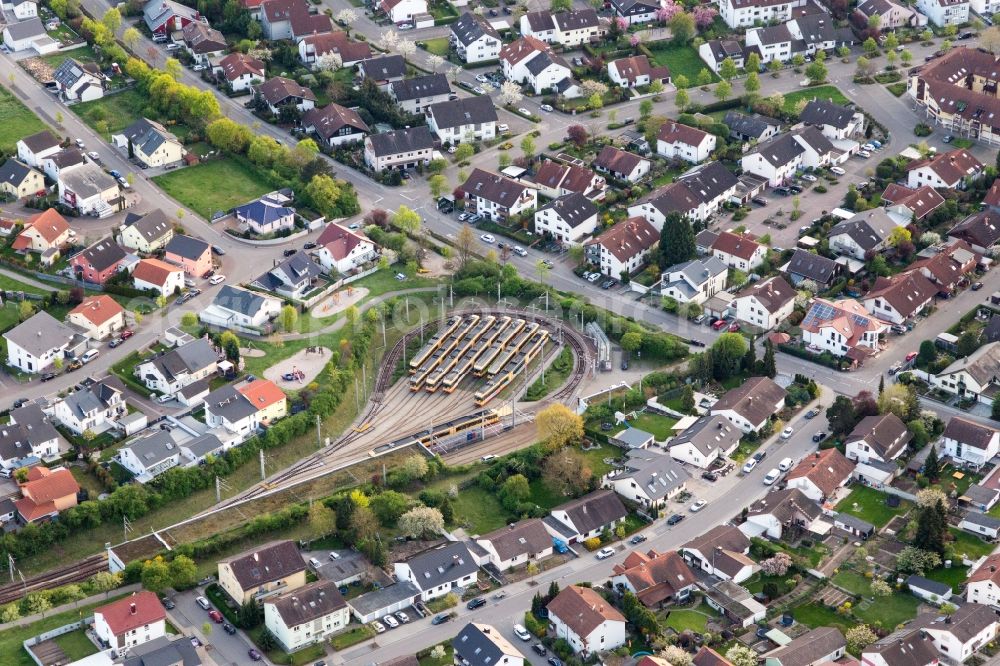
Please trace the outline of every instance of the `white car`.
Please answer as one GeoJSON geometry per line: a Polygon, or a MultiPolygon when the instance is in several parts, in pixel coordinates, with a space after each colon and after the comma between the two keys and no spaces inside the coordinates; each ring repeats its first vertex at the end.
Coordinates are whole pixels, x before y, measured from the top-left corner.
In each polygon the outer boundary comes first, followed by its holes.
{"type": "Polygon", "coordinates": [[[395,628],[399,626],[399,622],[391,615],[387,615],[382,618],[382,622],[391,628],[395,628]]]}
{"type": "Polygon", "coordinates": [[[329,552],[329,558],[332,560],[338,560],[340,559],[340,555],[334,551],[329,552]]]}
{"type": "Polygon", "coordinates": [[[479,95],[483,95],[487,92],[482,87],[478,86],[477,86],[473,88],[473,92],[479,95]]]}
{"type": "Polygon", "coordinates": [[[504,133],[509,131],[509,127],[506,123],[502,123],[497,125],[497,131],[501,133],[504,133]]]}
{"type": "Polygon", "coordinates": [[[541,104],[540,107],[541,110],[547,112],[551,112],[554,110],[552,106],[547,104],[541,104]]]}
{"type": "Polygon", "coordinates": [[[818,179],[814,176],[810,174],[804,174],[800,176],[800,178],[808,182],[816,182],[818,179]]]}
{"type": "Polygon", "coordinates": [[[747,474],[751,472],[755,468],[757,464],[757,460],[751,457],[744,465],[742,469],[743,473],[747,474]]]}
{"type": "Polygon", "coordinates": [[[395,615],[398,620],[402,623],[407,623],[411,620],[406,613],[402,611],[398,611],[395,615]]]}
{"type": "Polygon", "coordinates": [[[496,240],[494,236],[490,234],[482,234],[480,237],[482,241],[483,241],[490,244],[494,243],[496,240]]]}
{"type": "Polygon", "coordinates": [[[397,26],[397,30],[401,31],[405,31],[413,29],[413,25],[410,23],[405,23],[397,26]]]}
{"type": "Polygon", "coordinates": [[[783,472],[790,470],[794,463],[793,459],[789,457],[786,457],[779,462],[778,469],[783,472]]]}
{"type": "Polygon", "coordinates": [[[372,628],[379,634],[384,633],[387,629],[378,621],[373,621],[371,624],[372,628]]]}
{"type": "Polygon", "coordinates": [[[457,146],[455,145],[451,145],[447,150],[448,154],[453,154],[457,152],[457,146]]]}
{"type": "Polygon", "coordinates": [[[615,551],[613,547],[606,547],[599,550],[596,554],[596,559],[601,560],[606,559],[614,555],[615,551]]]}
{"type": "Polygon", "coordinates": [[[198,64],[194,66],[193,65],[192,70],[196,72],[205,71],[203,70],[207,69],[206,65],[202,64],[198,64]]]}
{"type": "Polygon", "coordinates": [[[531,634],[520,624],[514,624],[513,631],[516,636],[523,641],[531,641],[531,634]]]}
{"type": "Polygon", "coordinates": [[[588,278],[587,277],[588,282],[594,283],[595,282],[601,277],[601,274],[597,272],[593,273],[592,272],[588,278]]]}
{"type": "Polygon", "coordinates": [[[166,46],[166,50],[171,51],[176,50],[180,48],[180,44],[176,43],[171,43],[166,46]]]}
{"type": "Polygon", "coordinates": [[[527,109],[521,106],[518,110],[519,113],[526,116],[532,116],[533,114],[527,109]]]}
{"type": "Polygon", "coordinates": [[[481,83],[486,83],[490,80],[483,74],[479,74],[475,76],[475,80],[481,83]]]}
{"type": "Polygon", "coordinates": [[[209,280],[210,285],[218,285],[226,280],[226,276],[222,275],[213,275],[209,280]]]}
{"type": "Polygon", "coordinates": [[[93,151],[87,153],[87,155],[92,161],[96,162],[100,161],[100,156],[97,152],[93,151]]]}
{"type": "Polygon", "coordinates": [[[833,174],[840,176],[842,176],[846,174],[846,172],[843,168],[836,166],[834,166],[829,169],[833,174]]]}
{"type": "Polygon", "coordinates": [[[90,349],[85,352],[80,358],[80,359],[83,364],[87,364],[95,359],[100,355],[100,351],[96,349],[90,349]]]}
{"type": "Polygon", "coordinates": [[[781,439],[785,439],[786,440],[790,438],[794,432],[793,428],[789,426],[784,429],[780,435],[781,439]]]}
{"type": "Polygon", "coordinates": [[[164,394],[156,397],[156,402],[162,404],[170,402],[174,400],[174,396],[171,394],[164,394]]]}
{"type": "Polygon", "coordinates": [[[861,157],[866,159],[871,157],[871,153],[869,151],[865,150],[860,150],[857,154],[861,157]]]}
{"type": "Polygon", "coordinates": [[[707,501],[703,499],[699,499],[691,505],[690,510],[691,512],[696,513],[703,509],[707,505],[707,501]]]}
{"type": "Polygon", "coordinates": [[[519,246],[514,246],[513,251],[516,254],[522,257],[523,257],[527,256],[528,252],[523,248],[519,246]]]}
{"type": "Polygon", "coordinates": [[[777,469],[771,469],[766,475],[763,480],[764,484],[769,486],[774,484],[778,479],[782,473],[777,469]]]}

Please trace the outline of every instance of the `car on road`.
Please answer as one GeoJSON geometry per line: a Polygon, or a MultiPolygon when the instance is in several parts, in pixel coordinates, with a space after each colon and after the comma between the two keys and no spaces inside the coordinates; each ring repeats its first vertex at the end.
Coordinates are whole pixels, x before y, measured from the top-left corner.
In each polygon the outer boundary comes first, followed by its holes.
{"type": "Polygon", "coordinates": [[[293,248],[288,248],[290,249],[286,249],[282,252],[284,257],[289,257],[297,253],[297,249],[293,248]]]}
{"type": "Polygon", "coordinates": [[[718,475],[710,471],[706,471],[701,474],[701,478],[705,480],[710,482],[714,482],[718,480],[718,475]]]}
{"type": "Polygon", "coordinates": [[[496,238],[490,234],[482,234],[480,237],[481,240],[486,243],[492,244],[496,242],[496,238]]]}
{"type": "Polygon", "coordinates": [[[549,657],[547,661],[550,666],[563,666],[563,662],[559,659],[555,657],[549,657]]]}
{"type": "Polygon", "coordinates": [[[519,256],[524,257],[528,255],[528,252],[523,247],[514,245],[512,249],[513,252],[519,256]]]}
{"type": "Polygon", "coordinates": [[[95,151],[91,151],[87,153],[87,155],[91,160],[95,162],[99,162],[101,159],[99,154],[95,151]]]}
{"type": "Polygon", "coordinates": [[[819,410],[814,408],[815,409],[811,409],[803,416],[808,420],[810,420],[814,418],[820,414],[819,410]]]}
{"type": "Polygon", "coordinates": [[[42,374],[40,378],[41,382],[46,382],[51,380],[55,378],[56,377],[55,373],[49,372],[47,372],[42,374]]]}
{"type": "Polygon", "coordinates": [[[523,641],[531,641],[531,634],[520,624],[515,624],[513,628],[513,632],[517,637],[523,641]]]}
{"type": "Polygon", "coordinates": [[[109,176],[110,174],[113,178],[117,179],[121,178],[121,173],[118,171],[113,169],[109,171],[109,176]]]}
{"type": "Polygon", "coordinates": [[[802,174],[799,178],[808,182],[817,182],[818,179],[814,176],[810,174],[802,174]]]}
{"type": "Polygon", "coordinates": [[[793,428],[789,426],[785,428],[782,432],[780,436],[781,438],[786,440],[790,438],[794,432],[793,428]]]}
{"type": "Polygon", "coordinates": [[[683,520],[685,516],[682,514],[674,514],[666,520],[667,525],[672,526],[677,524],[683,520]]]}
{"type": "Polygon", "coordinates": [[[947,135],[941,140],[945,143],[951,143],[954,139],[953,135],[947,135]]]}
{"type": "Polygon", "coordinates": [[[125,329],[121,331],[120,337],[123,341],[129,339],[134,335],[134,331],[130,329],[125,329]]]}
{"type": "Polygon", "coordinates": [[[213,275],[209,280],[210,285],[218,285],[226,280],[226,276],[222,275],[213,275]]]}
{"type": "Polygon", "coordinates": [[[308,250],[313,249],[317,247],[317,243],[310,241],[304,244],[303,247],[304,250],[308,250]]]}
{"type": "Polygon", "coordinates": [[[207,612],[209,616],[215,623],[220,624],[224,622],[224,619],[221,613],[218,610],[214,609],[207,612]]]}
{"type": "Polygon", "coordinates": [[[262,656],[260,652],[253,648],[248,649],[248,654],[249,658],[253,661],[262,661],[262,656]]]}
{"type": "Polygon", "coordinates": [[[387,615],[382,618],[382,622],[390,628],[395,628],[399,626],[399,622],[391,615],[387,615]]]}
{"type": "Polygon", "coordinates": [[[123,343],[122,339],[116,337],[109,342],[109,348],[115,348],[119,346],[123,343]]]}
{"type": "Polygon", "coordinates": [[[866,159],[871,157],[871,152],[870,152],[866,150],[860,150],[857,154],[861,157],[866,159]]]}
{"type": "Polygon", "coordinates": [[[789,471],[794,464],[793,458],[787,457],[779,461],[778,469],[783,472],[789,471]]]}
{"type": "Polygon", "coordinates": [[[757,464],[757,460],[752,458],[747,460],[742,469],[743,473],[747,474],[753,471],[757,464]]]}
{"type": "Polygon", "coordinates": [[[547,259],[542,261],[542,262],[546,267],[550,269],[554,268],[554,263],[547,259]]]}
{"type": "Polygon", "coordinates": [[[483,74],[479,74],[475,76],[475,80],[481,83],[486,83],[490,80],[483,74]]]}
{"type": "Polygon", "coordinates": [[[467,609],[474,610],[483,606],[486,605],[487,602],[485,598],[480,597],[470,600],[467,604],[467,609]]]}
{"type": "Polygon", "coordinates": [[[236,634],[237,632],[236,628],[231,624],[226,621],[223,625],[223,629],[227,634],[232,635],[236,634]]]}
{"type": "Polygon", "coordinates": [[[629,544],[635,545],[643,542],[647,540],[646,536],[642,534],[637,534],[630,539],[629,544]]]}
{"type": "Polygon", "coordinates": [[[547,651],[545,647],[540,643],[532,645],[532,650],[538,654],[542,656],[546,655],[547,651]]]}
{"type": "Polygon", "coordinates": [[[817,443],[822,442],[827,436],[827,434],[824,430],[816,433],[812,437],[812,442],[817,443]]]}
{"type": "Polygon", "coordinates": [[[717,331],[721,330],[726,327],[727,323],[725,319],[720,319],[712,323],[712,328],[717,331]]]}
{"type": "Polygon", "coordinates": [[[766,452],[760,451],[759,451],[755,453],[754,452],[753,459],[759,462],[763,461],[766,457],[766,452]]]}
{"type": "Polygon", "coordinates": [[[843,168],[836,166],[834,166],[829,169],[833,174],[840,176],[842,176],[846,174],[846,172],[843,168]]]}
{"type": "Polygon", "coordinates": [[[96,359],[100,355],[100,351],[96,349],[89,349],[80,357],[80,361],[84,364],[86,364],[96,359]]]}
{"type": "Polygon", "coordinates": [[[66,367],[66,372],[74,371],[82,367],[82,363],[76,359],[72,359],[66,367]]]}
{"type": "Polygon", "coordinates": [[[196,72],[204,71],[207,67],[206,65],[202,64],[198,64],[194,66],[193,65],[192,70],[196,72]]]}
{"type": "Polygon", "coordinates": [[[553,109],[554,110],[552,106],[548,104],[541,104],[540,107],[541,110],[547,112],[553,112],[553,109]]]}
{"type": "Polygon", "coordinates": [[[763,483],[766,485],[773,485],[777,481],[781,474],[780,470],[773,468],[764,476],[763,483]]]}
{"type": "Polygon", "coordinates": [[[510,131],[509,125],[505,123],[501,123],[497,125],[497,131],[501,133],[505,133],[510,131]]]}
{"type": "Polygon", "coordinates": [[[467,220],[471,217],[471,214],[467,212],[461,212],[457,217],[458,221],[463,222],[467,220]]]}
{"type": "Polygon", "coordinates": [[[517,109],[519,113],[526,116],[532,116],[533,114],[527,109],[523,107],[521,107],[517,109]]]}
{"type": "Polygon", "coordinates": [[[175,604],[172,599],[168,597],[161,598],[161,603],[166,610],[171,610],[175,608],[175,604]]]}
{"type": "Polygon", "coordinates": [[[606,547],[599,550],[596,554],[596,559],[601,560],[606,559],[614,555],[615,551],[613,547],[606,547]]]}
{"type": "Polygon", "coordinates": [[[379,634],[384,633],[386,630],[385,626],[380,622],[376,620],[371,622],[371,627],[379,634]]]}
{"type": "Polygon", "coordinates": [[[905,360],[907,363],[911,362],[918,356],[918,352],[914,351],[912,351],[906,354],[905,360]]]}
{"type": "Polygon", "coordinates": [[[482,87],[478,86],[473,87],[473,92],[480,95],[484,95],[486,91],[482,87]]]}
{"type": "Polygon", "coordinates": [[[403,611],[395,612],[395,616],[399,621],[404,624],[408,623],[410,620],[409,616],[403,611]]]}
{"type": "Polygon", "coordinates": [[[977,291],[982,289],[984,285],[983,282],[976,282],[971,285],[972,292],[973,291],[977,291]]]}
{"type": "Polygon", "coordinates": [[[707,501],[703,499],[699,499],[690,506],[690,510],[692,513],[696,513],[700,511],[707,505],[707,501]]]}

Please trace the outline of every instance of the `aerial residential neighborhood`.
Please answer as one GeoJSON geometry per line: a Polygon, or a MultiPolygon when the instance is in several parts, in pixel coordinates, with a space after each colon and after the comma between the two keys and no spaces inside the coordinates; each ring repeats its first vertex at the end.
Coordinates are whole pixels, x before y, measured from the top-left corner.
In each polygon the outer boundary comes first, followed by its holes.
{"type": "Polygon", "coordinates": [[[0,5],[0,574],[0,663],[46,666],[227,666],[238,664],[445,666],[980,666],[1000,661],[1000,156],[998,87],[1000,6],[983,1],[675,0],[228,0],[4,0],[0,5]]]}

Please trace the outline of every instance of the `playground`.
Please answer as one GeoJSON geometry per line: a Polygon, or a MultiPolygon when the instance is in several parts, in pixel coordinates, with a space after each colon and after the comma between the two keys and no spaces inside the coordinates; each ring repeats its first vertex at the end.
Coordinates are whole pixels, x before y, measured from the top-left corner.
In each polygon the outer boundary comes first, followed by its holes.
{"type": "Polygon", "coordinates": [[[313,318],[320,319],[331,317],[341,312],[347,308],[358,303],[368,296],[369,290],[364,287],[355,288],[348,285],[344,288],[336,291],[315,305],[310,310],[310,314],[313,318]]]}
{"type": "Polygon", "coordinates": [[[268,379],[284,389],[296,390],[308,384],[321,372],[330,359],[330,349],[323,347],[307,347],[288,358],[279,362],[264,371],[264,376],[268,379]]]}

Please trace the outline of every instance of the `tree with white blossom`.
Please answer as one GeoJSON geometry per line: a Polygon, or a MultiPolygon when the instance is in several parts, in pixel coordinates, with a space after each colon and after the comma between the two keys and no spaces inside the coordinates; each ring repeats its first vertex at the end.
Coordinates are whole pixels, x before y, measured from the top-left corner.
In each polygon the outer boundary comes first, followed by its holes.
{"type": "Polygon", "coordinates": [[[667,645],[660,655],[662,659],[672,666],[691,666],[693,660],[692,655],[680,647],[675,645],[667,645]]]}
{"type": "Polygon", "coordinates": [[[736,644],[725,653],[725,658],[735,666],[757,666],[758,660],[758,654],[750,648],[742,645],[736,644]]]}
{"type": "Polygon", "coordinates": [[[762,572],[766,575],[771,576],[783,576],[787,573],[792,563],[792,559],[787,553],[779,552],[773,556],[760,562],[762,572]]]}
{"type": "Polygon", "coordinates": [[[427,63],[431,67],[432,71],[436,72],[447,60],[442,56],[437,54],[429,54],[426,58],[427,63]]]}
{"type": "Polygon", "coordinates": [[[348,36],[350,36],[350,31],[353,25],[359,18],[358,12],[352,8],[346,8],[338,12],[335,19],[346,28],[348,36]]]}
{"type": "Polygon", "coordinates": [[[454,83],[458,82],[459,77],[463,71],[462,67],[456,66],[452,66],[449,70],[448,75],[449,79],[454,83]]]}
{"type": "Polygon", "coordinates": [[[337,53],[333,52],[329,52],[318,57],[314,64],[314,68],[318,71],[329,71],[333,72],[339,70],[343,65],[342,57],[337,53]]]}
{"type": "Polygon", "coordinates": [[[395,50],[394,49],[399,41],[399,34],[394,30],[387,30],[381,34],[377,41],[378,46],[387,51],[395,50]]]}
{"type": "Polygon", "coordinates": [[[607,85],[599,81],[590,79],[582,81],[580,87],[583,92],[583,96],[588,97],[595,95],[602,97],[606,94],[608,87],[607,85]]]}
{"type": "Polygon", "coordinates": [[[501,84],[499,97],[502,104],[505,105],[517,105],[523,98],[523,94],[519,85],[512,81],[506,81],[501,84]]]}
{"type": "Polygon", "coordinates": [[[397,52],[405,58],[412,56],[415,52],[417,47],[412,40],[401,39],[397,42],[396,47],[397,52]]]}

